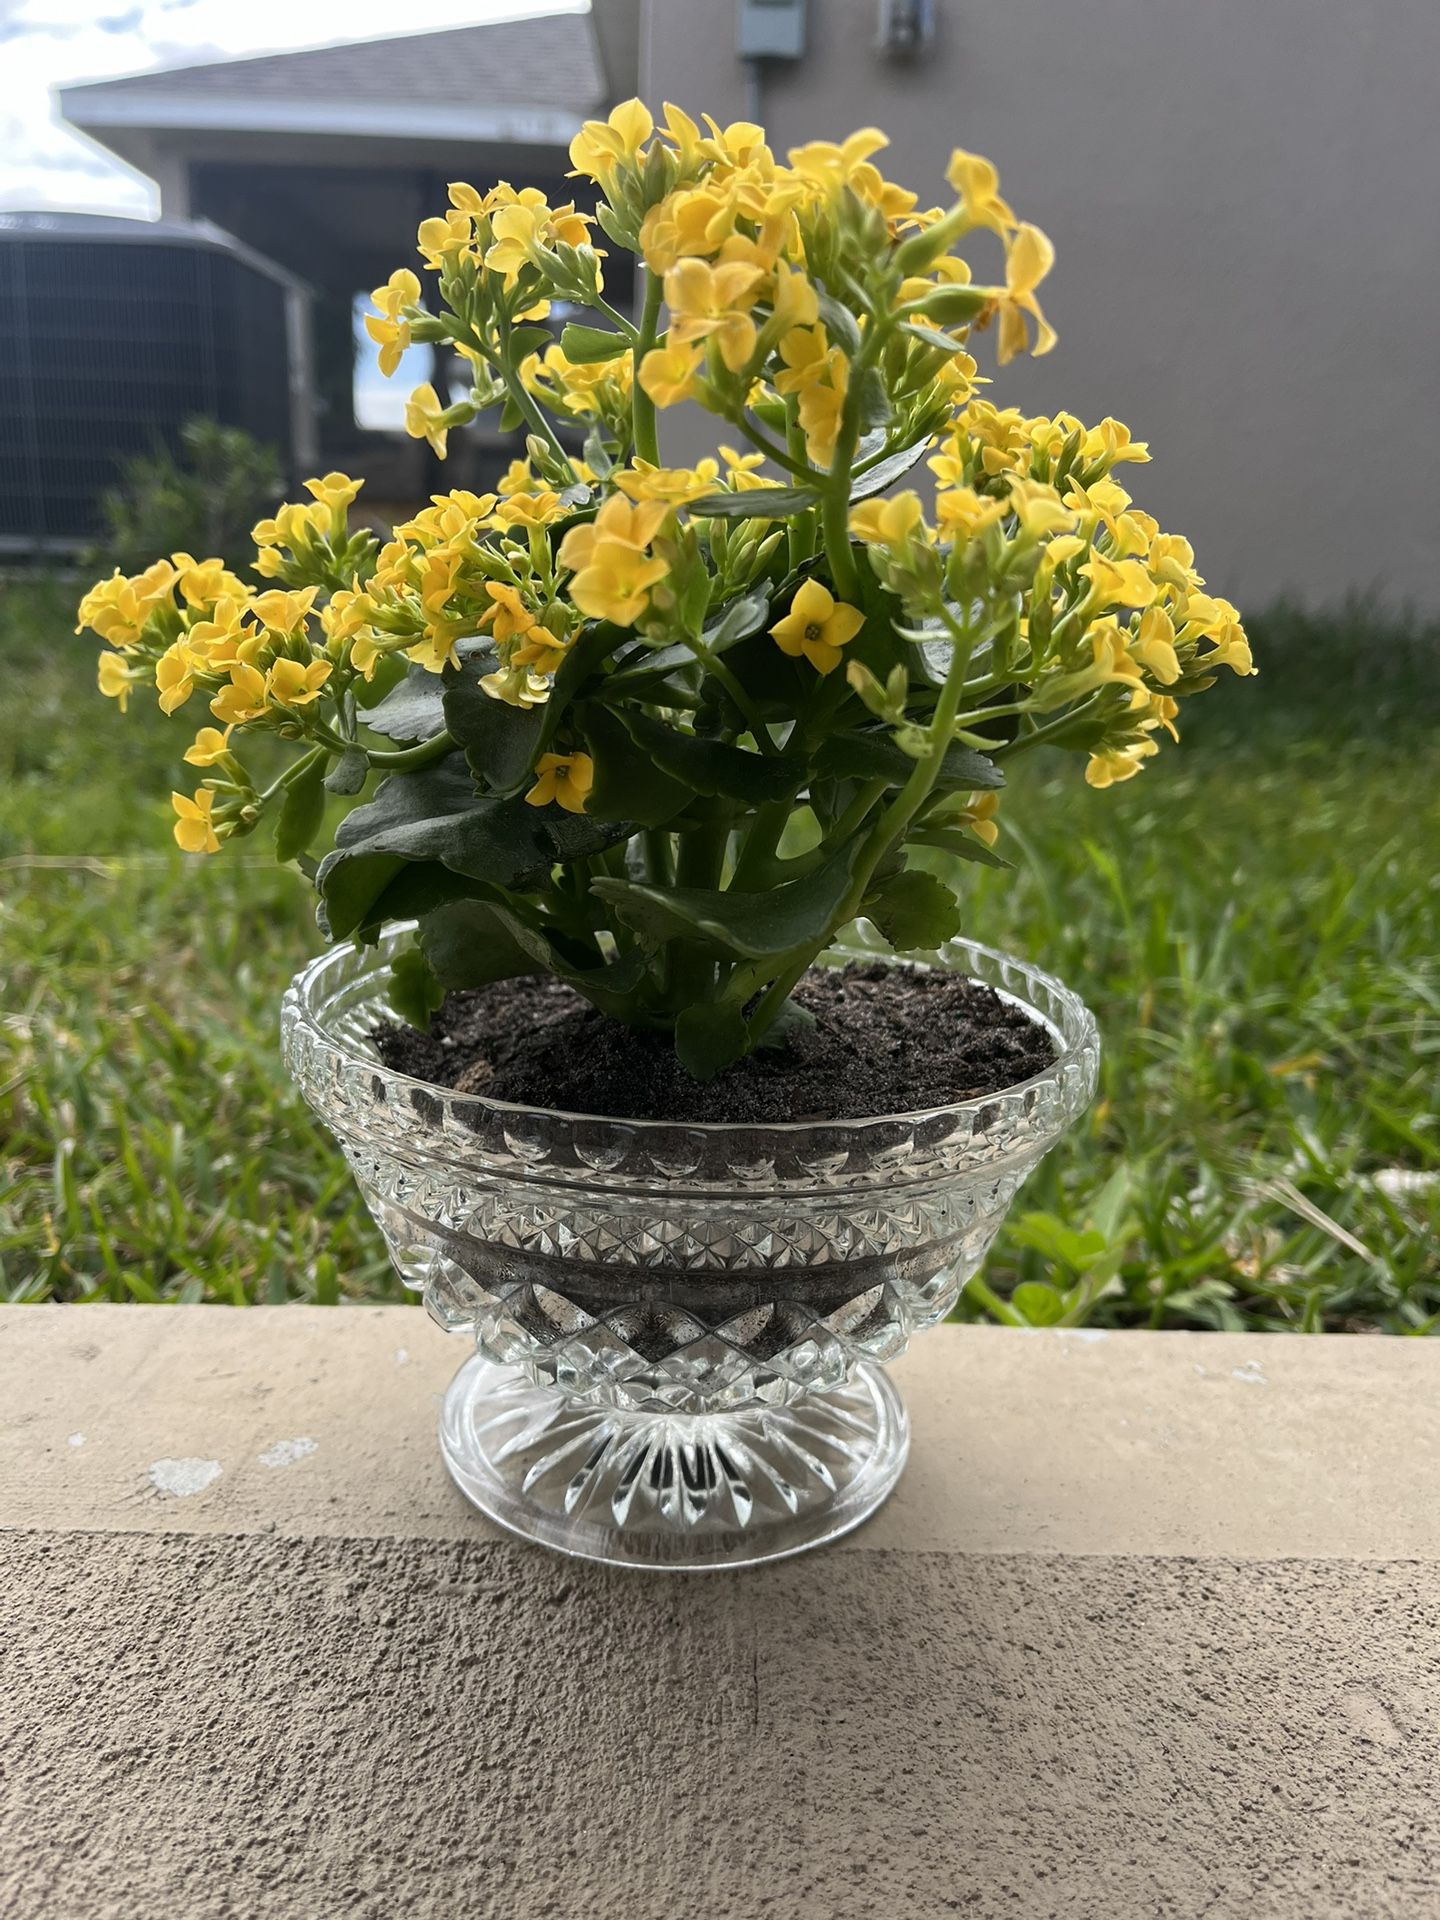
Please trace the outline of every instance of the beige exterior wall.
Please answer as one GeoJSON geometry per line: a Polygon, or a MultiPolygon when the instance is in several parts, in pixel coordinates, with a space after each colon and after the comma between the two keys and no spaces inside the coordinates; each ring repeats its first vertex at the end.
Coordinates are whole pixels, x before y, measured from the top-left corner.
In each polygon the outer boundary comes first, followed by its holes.
{"type": "MultiPolygon", "coordinates": [[[[1211,584],[1252,609],[1288,590],[1321,605],[1355,591],[1440,609],[1440,540],[1432,457],[1440,413],[1440,3],[1427,0],[937,0],[939,39],[918,65],[892,64],[873,47],[879,0],[809,0],[809,51],[801,64],[766,71],[761,112],[777,149],[877,123],[893,138],[886,170],[930,199],[941,198],[947,152],[957,143],[994,157],[1011,203],[1051,234],[1059,256],[1044,299],[1061,341],[1048,360],[1013,364],[996,383],[995,398],[1037,411],[1066,406],[1090,419],[1113,412],[1152,444],[1153,465],[1133,470],[1139,501],[1193,540],[1211,584]]],[[[746,74],[735,53],[735,0],[644,0],[641,91],[728,119],[747,112],[746,74]]]]}

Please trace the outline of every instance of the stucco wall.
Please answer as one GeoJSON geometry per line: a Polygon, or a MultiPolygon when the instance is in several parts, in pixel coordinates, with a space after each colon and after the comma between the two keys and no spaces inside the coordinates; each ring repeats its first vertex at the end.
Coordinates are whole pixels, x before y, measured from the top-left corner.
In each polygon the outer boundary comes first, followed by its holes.
{"type": "MultiPolygon", "coordinates": [[[[810,0],[807,59],[766,73],[762,112],[776,149],[874,122],[893,138],[886,169],[930,200],[943,196],[943,164],[955,143],[995,158],[1008,199],[1054,238],[1059,256],[1044,299],[1061,341],[1050,358],[1005,369],[994,395],[1033,411],[1066,406],[1088,418],[1113,412],[1152,444],[1153,465],[1131,470],[1141,502],[1191,539],[1211,583],[1252,609],[1288,590],[1318,605],[1375,589],[1393,601],[1440,608],[1440,538],[1431,472],[1440,396],[1440,4],[1426,0],[1154,0],[937,0],[939,39],[917,66],[891,64],[873,48],[878,0],[810,0]]],[[[647,0],[640,70],[644,95],[733,118],[747,111],[745,73],[736,57],[734,0],[647,0]]]]}

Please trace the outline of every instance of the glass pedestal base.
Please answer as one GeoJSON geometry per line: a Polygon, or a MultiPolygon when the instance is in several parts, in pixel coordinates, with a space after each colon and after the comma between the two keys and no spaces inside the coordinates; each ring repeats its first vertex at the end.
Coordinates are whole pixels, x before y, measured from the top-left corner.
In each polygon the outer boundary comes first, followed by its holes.
{"type": "Polygon", "coordinates": [[[441,1453],[458,1488],[484,1514],[516,1534],[572,1556],[624,1566],[687,1570],[734,1567],[777,1559],[826,1543],[856,1527],[880,1506],[898,1479],[908,1452],[910,1424],[898,1393],[881,1368],[863,1361],[843,1386],[776,1407],[754,1404],[737,1410],[698,1414],[627,1411],[585,1402],[476,1354],[461,1367],[445,1396],[440,1427],[441,1453]]]}

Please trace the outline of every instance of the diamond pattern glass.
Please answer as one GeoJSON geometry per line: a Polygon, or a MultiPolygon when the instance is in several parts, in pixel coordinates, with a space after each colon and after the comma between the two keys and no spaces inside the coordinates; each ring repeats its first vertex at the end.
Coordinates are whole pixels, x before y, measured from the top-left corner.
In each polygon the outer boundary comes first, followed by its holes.
{"type": "MultiPolygon", "coordinates": [[[[431,1318],[476,1346],[449,1391],[441,1424],[441,1449],[461,1490],[502,1525],[564,1551],[623,1564],[701,1568],[774,1558],[838,1536],[874,1510],[899,1476],[909,1436],[903,1406],[883,1369],[915,1333],[945,1317],[984,1257],[1020,1183],[1094,1096],[1100,1047],[1093,1016],[1062,984],[1018,960],[963,940],[914,962],[963,970],[1027,1008],[1052,1031],[1057,1057],[1041,1074],[1003,1092],[933,1110],[864,1120],[747,1126],[621,1120],[528,1109],[427,1085],[382,1067],[368,1034],[392,1014],[385,999],[389,956],[409,930],[394,928],[374,947],[338,946],[301,971],[284,998],[282,1026],[287,1064],[313,1108],[341,1144],[404,1284],[422,1294],[431,1318]]],[[[884,955],[880,939],[863,926],[836,958],[884,955]]]]}

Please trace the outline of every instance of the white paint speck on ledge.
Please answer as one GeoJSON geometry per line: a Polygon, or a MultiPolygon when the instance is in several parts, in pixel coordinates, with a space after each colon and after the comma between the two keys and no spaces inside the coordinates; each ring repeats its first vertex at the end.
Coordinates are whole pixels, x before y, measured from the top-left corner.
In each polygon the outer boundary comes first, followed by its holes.
{"type": "Polygon", "coordinates": [[[402,1346],[396,1348],[394,1354],[394,1364],[398,1367],[406,1365],[409,1361],[410,1357],[407,1349],[402,1346]]]}
{"type": "Polygon", "coordinates": [[[67,1439],[67,1445],[74,1450],[85,1446],[86,1437],[83,1433],[77,1432],[69,1435],[67,1439]]]}
{"type": "Polygon", "coordinates": [[[260,1464],[268,1468],[275,1469],[289,1467],[317,1450],[318,1443],[312,1438],[305,1436],[279,1441],[258,1456],[260,1464]]]}
{"type": "Polygon", "coordinates": [[[149,1481],[159,1494],[180,1498],[189,1497],[205,1491],[223,1473],[219,1461],[189,1457],[160,1459],[152,1463],[148,1471],[149,1481]]]}
{"type": "Polygon", "coordinates": [[[1243,1383],[1264,1385],[1268,1384],[1261,1362],[1257,1359],[1251,1359],[1238,1368],[1232,1369],[1232,1378],[1243,1383]]]}

